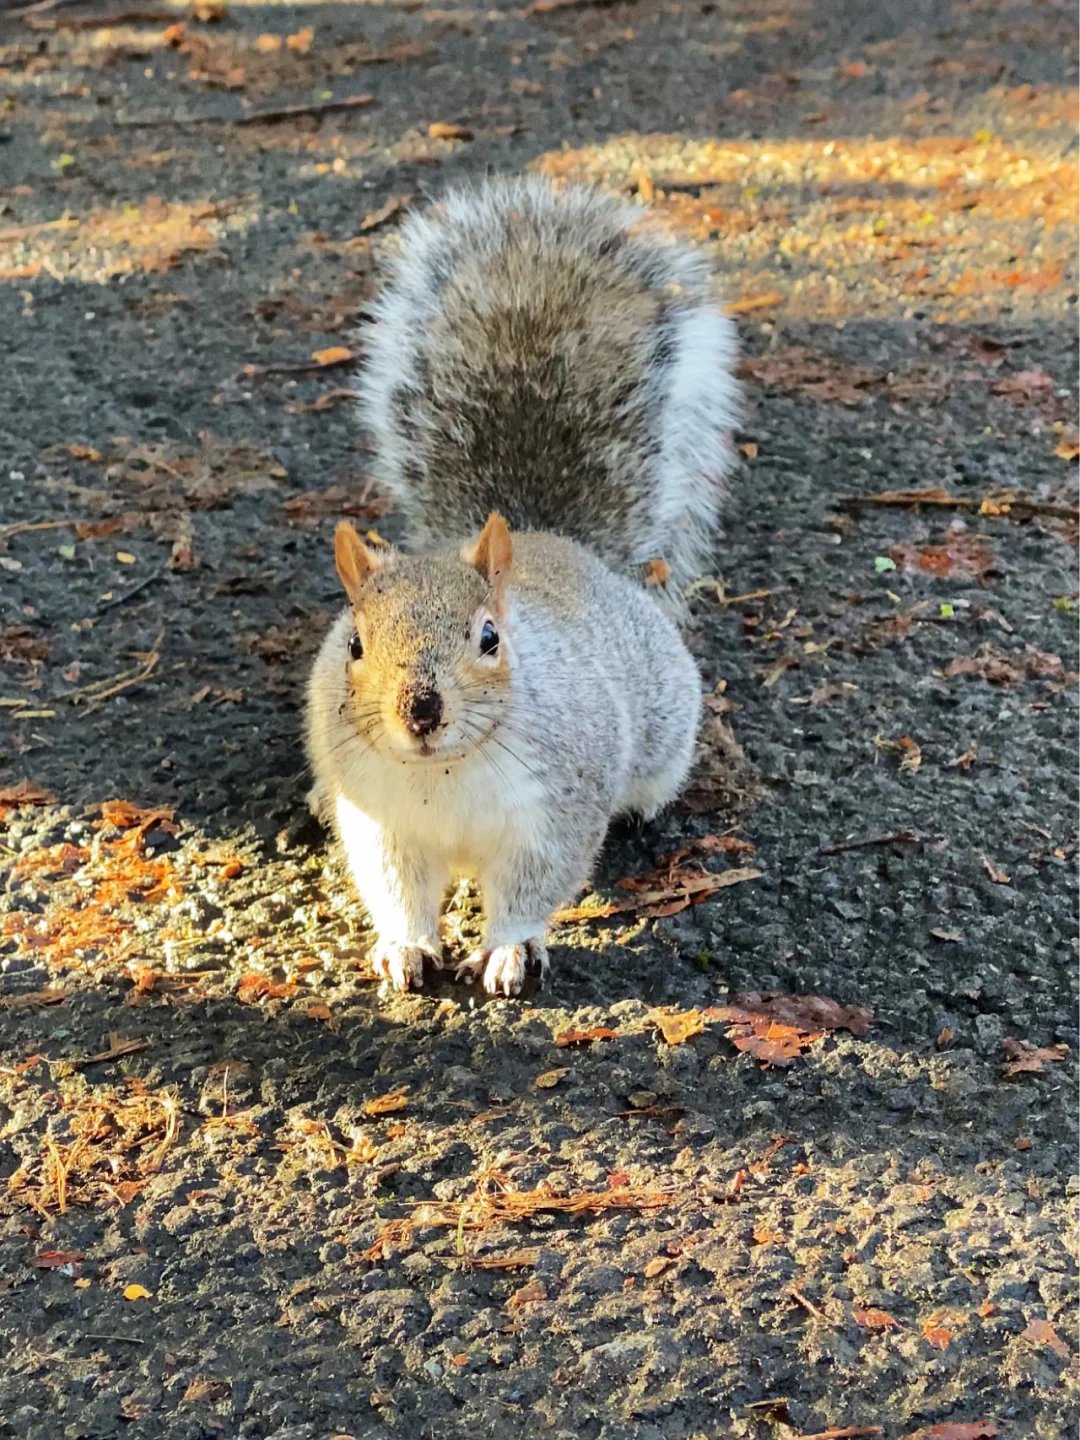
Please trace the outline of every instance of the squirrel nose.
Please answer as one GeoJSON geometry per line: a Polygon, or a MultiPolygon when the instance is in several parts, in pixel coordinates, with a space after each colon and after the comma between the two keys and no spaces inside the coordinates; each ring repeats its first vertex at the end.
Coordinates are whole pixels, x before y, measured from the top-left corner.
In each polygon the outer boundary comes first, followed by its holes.
{"type": "Polygon", "coordinates": [[[438,691],[429,690],[418,693],[411,698],[406,719],[406,727],[414,736],[423,737],[431,734],[440,725],[442,718],[442,702],[438,691]]]}

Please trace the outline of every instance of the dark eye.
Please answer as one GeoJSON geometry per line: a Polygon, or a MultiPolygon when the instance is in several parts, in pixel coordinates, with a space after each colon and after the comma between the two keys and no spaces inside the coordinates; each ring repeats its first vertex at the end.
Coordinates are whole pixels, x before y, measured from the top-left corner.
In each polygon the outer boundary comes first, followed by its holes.
{"type": "Polygon", "coordinates": [[[349,656],[352,661],[359,661],[363,655],[363,647],[358,633],[355,629],[350,636],[348,644],[348,652],[349,656]]]}
{"type": "Polygon", "coordinates": [[[494,655],[498,652],[499,642],[499,635],[492,621],[486,620],[481,631],[480,642],[480,653],[484,656],[494,655]]]}

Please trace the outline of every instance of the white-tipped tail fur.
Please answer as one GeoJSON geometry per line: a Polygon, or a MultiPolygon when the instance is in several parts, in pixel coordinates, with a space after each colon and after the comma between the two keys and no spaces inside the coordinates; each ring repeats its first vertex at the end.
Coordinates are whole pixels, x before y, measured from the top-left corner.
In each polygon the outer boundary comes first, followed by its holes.
{"type": "Polygon", "coordinates": [[[666,592],[676,604],[683,588],[707,568],[733,452],[731,436],[738,414],[735,329],[712,296],[708,266],[699,254],[655,226],[638,206],[583,188],[556,190],[543,178],[494,181],[450,194],[441,204],[409,217],[402,229],[400,251],[366,336],[362,396],[379,481],[403,509],[409,546],[421,550],[473,533],[494,508],[505,513],[512,527],[558,532],[588,545],[609,565],[640,580],[650,561],[663,560],[671,570],[666,592]]]}

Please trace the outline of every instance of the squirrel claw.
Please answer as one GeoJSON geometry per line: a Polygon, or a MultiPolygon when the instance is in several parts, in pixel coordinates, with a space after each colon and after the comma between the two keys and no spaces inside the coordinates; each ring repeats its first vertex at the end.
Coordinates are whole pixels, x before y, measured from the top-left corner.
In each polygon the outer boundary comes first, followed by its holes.
{"type": "Polygon", "coordinates": [[[456,977],[469,983],[482,976],[484,988],[489,994],[510,997],[520,993],[527,974],[545,976],[548,966],[546,946],[540,939],[532,939],[522,943],[476,950],[457,966],[456,977]]]}
{"type": "Polygon", "coordinates": [[[442,968],[442,955],[422,944],[413,945],[385,944],[379,946],[371,955],[372,968],[380,978],[388,980],[395,990],[403,992],[422,987],[425,960],[431,962],[437,970],[442,968]]]}

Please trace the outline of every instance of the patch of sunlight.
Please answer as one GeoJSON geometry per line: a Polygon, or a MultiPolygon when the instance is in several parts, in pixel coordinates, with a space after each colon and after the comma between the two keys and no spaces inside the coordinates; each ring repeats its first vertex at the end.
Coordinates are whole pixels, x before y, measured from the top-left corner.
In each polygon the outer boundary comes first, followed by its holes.
{"type": "Polygon", "coordinates": [[[591,181],[625,193],[636,191],[675,227],[716,248],[731,300],[784,289],[776,298],[782,313],[833,320],[916,309],[939,318],[964,319],[999,313],[1003,296],[1029,305],[1061,285],[1072,268],[1078,191],[1077,169],[1054,147],[1041,152],[990,136],[790,138],[722,141],[674,135],[624,133],[598,145],[548,152],[534,161],[534,169],[558,179],[591,181]],[[1033,220],[1042,236],[1038,255],[1027,254],[1033,220]]]}
{"type": "Polygon", "coordinates": [[[130,203],[117,208],[0,229],[0,280],[31,279],[40,274],[87,283],[103,283],[112,278],[135,273],[161,272],[178,264],[186,254],[213,252],[228,233],[247,229],[257,215],[249,197],[245,200],[169,202],[153,195],[140,204],[130,203]]]}

